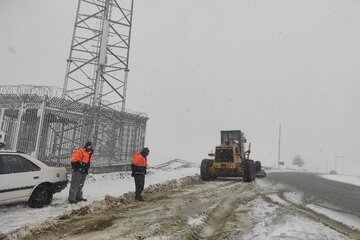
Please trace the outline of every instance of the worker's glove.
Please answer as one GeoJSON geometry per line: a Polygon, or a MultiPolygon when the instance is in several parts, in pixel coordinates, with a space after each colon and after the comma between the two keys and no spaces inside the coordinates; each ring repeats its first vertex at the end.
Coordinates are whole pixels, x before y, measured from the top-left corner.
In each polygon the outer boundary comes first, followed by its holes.
{"type": "Polygon", "coordinates": [[[73,171],[77,171],[78,169],[78,163],[76,162],[72,162],[71,165],[73,171]]]}
{"type": "Polygon", "coordinates": [[[79,172],[84,174],[85,172],[85,170],[81,167],[79,167],[78,170],[79,172]]]}
{"type": "Polygon", "coordinates": [[[89,166],[90,165],[82,162],[80,162],[78,166],[78,171],[82,173],[87,174],[88,172],[89,166]]]}

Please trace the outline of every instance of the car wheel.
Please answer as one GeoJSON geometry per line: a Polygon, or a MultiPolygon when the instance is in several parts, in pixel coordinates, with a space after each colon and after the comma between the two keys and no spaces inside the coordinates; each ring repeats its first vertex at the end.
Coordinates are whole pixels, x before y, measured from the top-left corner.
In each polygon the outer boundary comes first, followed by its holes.
{"type": "Polygon", "coordinates": [[[51,203],[53,196],[53,192],[51,188],[49,186],[45,185],[40,185],[34,190],[29,200],[29,206],[33,208],[40,208],[48,205],[51,203]]]}

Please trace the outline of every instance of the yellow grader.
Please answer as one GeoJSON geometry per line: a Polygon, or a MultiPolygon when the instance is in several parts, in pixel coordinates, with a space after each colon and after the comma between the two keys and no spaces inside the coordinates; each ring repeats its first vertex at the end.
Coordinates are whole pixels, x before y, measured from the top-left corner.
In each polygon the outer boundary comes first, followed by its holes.
{"type": "Polygon", "coordinates": [[[249,143],[249,148],[245,152],[244,145],[247,141],[243,133],[239,130],[229,130],[225,131],[221,131],[221,144],[215,148],[215,153],[209,153],[209,155],[215,159],[204,159],[202,160],[200,169],[201,179],[205,181],[215,179],[218,177],[242,177],[245,182],[252,182],[256,176],[265,177],[266,173],[261,169],[261,162],[249,159],[251,143],[249,143]]]}

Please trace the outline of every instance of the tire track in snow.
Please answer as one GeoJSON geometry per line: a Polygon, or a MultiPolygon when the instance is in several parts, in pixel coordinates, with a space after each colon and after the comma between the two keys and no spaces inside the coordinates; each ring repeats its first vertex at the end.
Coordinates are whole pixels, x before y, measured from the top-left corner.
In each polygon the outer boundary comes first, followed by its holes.
{"type": "Polygon", "coordinates": [[[184,234],[186,238],[184,239],[196,239],[200,240],[207,239],[211,240],[220,239],[229,239],[231,234],[234,230],[231,226],[230,228],[225,226],[229,221],[229,219],[232,219],[236,213],[234,210],[238,208],[239,205],[243,204],[245,205],[249,202],[256,198],[256,195],[252,194],[246,197],[242,194],[254,186],[250,184],[236,182],[233,183],[224,185],[231,186],[228,188],[221,188],[217,195],[218,198],[216,203],[205,213],[205,220],[201,225],[191,228],[188,232],[184,234]]]}

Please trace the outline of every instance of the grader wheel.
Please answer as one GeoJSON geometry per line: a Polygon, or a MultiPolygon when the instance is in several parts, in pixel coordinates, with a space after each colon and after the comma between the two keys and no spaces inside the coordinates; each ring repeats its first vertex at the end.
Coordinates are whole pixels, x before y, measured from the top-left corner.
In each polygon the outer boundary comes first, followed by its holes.
{"type": "Polygon", "coordinates": [[[246,182],[253,182],[251,181],[255,180],[255,170],[254,161],[249,159],[245,159],[243,165],[243,181],[246,182]]]}
{"type": "Polygon", "coordinates": [[[260,172],[262,167],[261,164],[261,162],[259,161],[255,161],[255,166],[256,172],[260,172]]]}
{"type": "Polygon", "coordinates": [[[212,166],[214,161],[210,159],[203,159],[201,163],[200,172],[200,176],[202,180],[207,181],[213,178],[210,173],[210,169],[212,166]]]}

